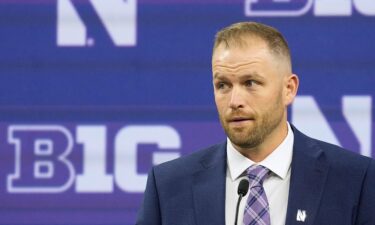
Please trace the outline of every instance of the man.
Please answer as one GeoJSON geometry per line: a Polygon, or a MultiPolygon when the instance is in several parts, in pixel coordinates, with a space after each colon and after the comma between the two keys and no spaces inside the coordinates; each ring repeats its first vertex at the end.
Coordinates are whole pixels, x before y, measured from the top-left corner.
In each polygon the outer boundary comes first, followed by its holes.
{"type": "Polygon", "coordinates": [[[297,224],[320,225],[375,225],[375,163],[372,159],[357,155],[339,147],[307,137],[287,122],[287,106],[291,104],[297,92],[299,81],[297,76],[292,73],[289,48],[282,35],[274,28],[259,23],[245,22],[232,25],[218,32],[215,41],[212,59],[213,80],[215,100],[221,123],[228,137],[225,143],[219,144],[173,161],[154,167],[149,174],[143,205],[138,216],[137,225],[208,225],[235,224],[238,185],[242,179],[250,180],[250,185],[239,207],[238,224],[287,225],[297,224]]]}

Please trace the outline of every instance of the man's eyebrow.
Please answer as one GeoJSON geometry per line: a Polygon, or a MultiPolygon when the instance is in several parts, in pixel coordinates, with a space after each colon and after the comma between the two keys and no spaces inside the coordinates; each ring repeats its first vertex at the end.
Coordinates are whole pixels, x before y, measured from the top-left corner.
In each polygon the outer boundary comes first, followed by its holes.
{"type": "Polygon", "coordinates": [[[255,72],[251,73],[248,73],[241,76],[240,78],[243,79],[256,78],[261,79],[263,78],[259,73],[255,72]]]}
{"type": "MultiPolygon", "coordinates": [[[[260,74],[256,72],[251,72],[253,73],[247,73],[239,76],[238,78],[241,79],[245,79],[256,78],[261,79],[263,78],[260,74]]],[[[213,78],[216,79],[227,79],[223,75],[218,73],[214,73],[213,78]]]]}

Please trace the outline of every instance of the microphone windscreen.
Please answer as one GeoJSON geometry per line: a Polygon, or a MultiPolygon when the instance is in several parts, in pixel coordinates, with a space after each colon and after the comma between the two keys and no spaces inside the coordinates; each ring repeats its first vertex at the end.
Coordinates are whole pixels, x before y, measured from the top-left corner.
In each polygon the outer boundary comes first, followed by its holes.
{"type": "Polygon", "coordinates": [[[246,196],[245,195],[247,194],[249,186],[249,181],[246,179],[242,179],[239,184],[238,189],[238,195],[246,196]]]}

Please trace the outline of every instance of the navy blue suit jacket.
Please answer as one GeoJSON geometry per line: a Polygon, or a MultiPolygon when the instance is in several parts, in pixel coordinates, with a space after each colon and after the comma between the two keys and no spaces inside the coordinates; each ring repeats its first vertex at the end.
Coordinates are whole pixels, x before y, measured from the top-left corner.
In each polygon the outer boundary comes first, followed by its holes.
{"type": "MultiPolygon", "coordinates": [[[[293,127],[295,137],[294,144],[286,225],[295,225],[375,225],[375,165],[374,160],[342,149],[336,146],[307,137],[293,127]],[[305,222],[297,221],[297,210],[306,211],[305,222]]],[[[136,225],[225,225],[225,188],[226,164],[226,144],[222,143],[181,158],[154,167],[149,174],[143,204],[138,215],[136,225]]]]}

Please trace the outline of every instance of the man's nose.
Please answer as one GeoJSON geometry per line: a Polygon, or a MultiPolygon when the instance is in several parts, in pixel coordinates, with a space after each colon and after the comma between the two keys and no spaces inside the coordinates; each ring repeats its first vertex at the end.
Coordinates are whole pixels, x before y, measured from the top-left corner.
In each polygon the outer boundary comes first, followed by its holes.
{"type": "Polygon", "coordinates": [[[242,92],[239,88],[233,87],[230,98],[229,107],[233,109],[243,108],[244,106],[244,96],[242,92]]]}

